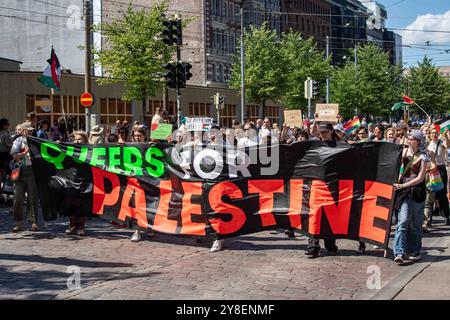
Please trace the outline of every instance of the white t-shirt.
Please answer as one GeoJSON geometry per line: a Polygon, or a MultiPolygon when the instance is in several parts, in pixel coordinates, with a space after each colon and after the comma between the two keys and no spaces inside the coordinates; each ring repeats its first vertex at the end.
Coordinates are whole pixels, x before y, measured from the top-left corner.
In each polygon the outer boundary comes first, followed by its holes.
{"type": "Polygon", "coordinates": [[[242,137],[244,138],[240,138],[237,144],[238,148],[243,148],[253,146],[258,144],[254,141],[253,141],[246,137],[242,137]]]}
{"type": "MultiPolygon", "coordinates": [[[[445,148],[445,144],[442,140],[438,140],[439,147],[436,154],[435,155],[436,163],[439,167],[441,165],[445,165],[445,151],[444,153],[445,148]]],[[[434,153],[436,152],[437,144],[436,142],[432,141],[430,141],[428,148],[429,151],[434,153]]]]}

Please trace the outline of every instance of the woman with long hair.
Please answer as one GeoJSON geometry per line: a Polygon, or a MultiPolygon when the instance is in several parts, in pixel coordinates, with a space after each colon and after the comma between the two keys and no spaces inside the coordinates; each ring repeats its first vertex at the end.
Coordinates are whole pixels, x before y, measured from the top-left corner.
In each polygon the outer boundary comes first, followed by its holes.
{"type": "Polygon", "coordinates": [[[424,179],[425,181],[426,164],[429,160],[425,150],[425,138],[423,134],[420,130],[412,130],[408,137],[409,148],[403,148],[401,174],[397,183],[393,185],[396,192],[396,196],[394,208],[398,210],[398,220],[394,240],[394,262],[402,264],[408,254],[409,260],[419,260],[421,257],[420,252],[422,245],[422,226],[424,218],[424,206],[426,195],[424,179]]]}

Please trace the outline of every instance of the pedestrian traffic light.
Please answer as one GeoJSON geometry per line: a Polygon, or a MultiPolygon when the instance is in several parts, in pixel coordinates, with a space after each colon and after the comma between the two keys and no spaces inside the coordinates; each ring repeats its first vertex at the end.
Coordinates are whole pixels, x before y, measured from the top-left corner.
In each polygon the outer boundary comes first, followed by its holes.
{"type": "Polygon", "coordinates": [[[320,88],[319,87],[319,82],[314,80],[312,82],[312,94],[314,97],[318,95],[319,93],[320,88]]]}
{"type": "Polygon", "coordinates": [[[166,71],[163,73],[163,77],[166,78],[169,88],[176,88],[177,82],[177,74],[176,65],[173,63],[166,63],[168,64],[164,64],[163,67],[166,71]]]}

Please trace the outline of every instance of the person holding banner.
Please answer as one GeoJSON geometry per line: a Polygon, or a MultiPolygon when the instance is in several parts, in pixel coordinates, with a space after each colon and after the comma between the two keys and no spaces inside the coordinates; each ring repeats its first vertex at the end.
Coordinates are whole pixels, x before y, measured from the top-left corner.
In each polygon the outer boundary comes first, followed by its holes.
{"type": "MultiPolygon", "coordinates": [[[[84,211],[80,209],[85,205],[86,200],[82,198],[74,199],[70,201],[73,197],[71,193],[71,197],[65,197],[66,205],[66,209],[64,213],[69,216],[69,228],[64,231],[68,235],[73,235],[77,234],[80,236],[86,236],[85,227],[86,217],[79,214],[84,211]]],[[[74,144],[88,144],[88,136],[86,132],[82,131],[74,131],[72,135],[72,140],[74,144]]],[[[77,172],[76,176],[80,179],[80,172],[77,172]]]]}
{"type": "Polygon", "coordinates": [[[398,220],[394,240],[394,262],[401,264],[409,254],[409,260],[417,261],[422,258],[420,252],[422,245],[422,226],[424,218],[424,208],[426,196],[425,183],[426,164],[431,159],[426,155],[425,142],[425,138],[423,134],[420,130],[412,130],[408,137],[409,147],[403,149],[401,173],[397,184],[393,185],[396,195],[394,206],[394,210],[398,210],[398,220]]]}
{"type": "MultiPolygon", "coordinates": [[[[319,133],[321,137],[321,140],[325,142],[328,146],[333,148],[337,146],[337,136],[335,132],[331,123],[321,123],[319,127],[319,133]]],[[[320,243],[318,238],[312,237],[308,237],[308,243],[307,250],[305,254],[312,258],[316,258],[319,254],[320,250],[320,243]]],[[[328,255],[337,255],[338,248],[336,245],[336,238],[330,238],[328,239],[324,239],[324,244],[328,255]]]]}

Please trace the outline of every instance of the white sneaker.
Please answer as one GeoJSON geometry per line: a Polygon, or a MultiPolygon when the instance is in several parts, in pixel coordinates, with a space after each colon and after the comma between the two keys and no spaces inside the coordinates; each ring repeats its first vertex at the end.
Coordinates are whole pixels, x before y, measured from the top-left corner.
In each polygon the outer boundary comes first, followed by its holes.
{"type": "Polygon", "coordinates": [[[215,240],[212,245],[211,250],[211,252],[215,252],[222,251],[223,249],[223,244],[224,240],[215,240]]]}
{"type": "Polygon", "coordinates": [[[420,253],[416,253],[418,254],[410,255],[409,254],[408,259],[413,261],[417,261],[421,260],[422,257],[420,253]]]}
{"type": "Polygon", "coordinates": [[[373,245],[373,249],[381,249],[379,246],[375,245],[373,245]]]}
{"type": "Polygon", "coordinates": [[[141,241],[141,234],[139,230],[135,231],[135,232],[131,238],[131,242],[137,242],[141,241]]]}

